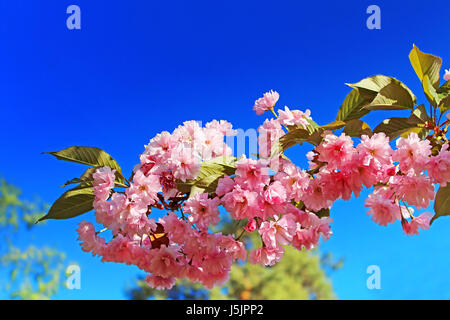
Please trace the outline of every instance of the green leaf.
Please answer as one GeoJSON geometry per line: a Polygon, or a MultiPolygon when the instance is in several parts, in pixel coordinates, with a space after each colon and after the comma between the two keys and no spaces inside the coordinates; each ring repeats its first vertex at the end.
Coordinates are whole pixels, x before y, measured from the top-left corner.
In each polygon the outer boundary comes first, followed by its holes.
{"type": "Polygon", "coordinates": [[[442,59],[436,56],[422,52],[413,44],[413,48],[410,53],[409,56],[410,61],[416,73],[421,81],[423,82],[424,76],[427,75],[429,79],[432,86],[436,89],[439,87],[440,81],[440,75],[439,75],[442,63],[442,59]]]}
{"type": "Polygon", "coordinates": [[[187,182],[177,181],[177,187],[181,192],[186,193],[190,193],[190,196],[192,196],[199,192],[213,192],[217,189],[218,180],[226,175],[230,176],[234,174],[236,170],[234,164],[235,158],[229,156],[227,157],[219,157],[206,161],[202,163],[199,175],[196,179],[187,180],[187,182]]]}
{"type": "Polygon", "coordinates": [[[291,147],[296,145],[300,145],[304,142],[309,142],[315,145],[315,141],[317,140],[317,134],[323,133],[323,129],[319,128],[312,134],[307,130],[302,128],[296,128],[298,129],[291,130],[284,135],[279,138],[278,142],[275,142],[272,146],[271,154],[271,158],[277,157],[281,154],[287,149],[291,147]]]}
{"type": "Polygon", "coordinates": [[[77,188],[66,191],[61,197],[54,202],[49,211],[46,215],[38,220],[38,222],[43,220],[50,219],[68,219],[82,214],[92,210],[93,208],[93,202],[95,197],[93,193],[93,189],[90,187],[83,188],[77,188]]]}
{"type": "Polygon", "coordinates": [[[339,110],[337,115],[336,120],[345,121],[354,119],[358,119],[362,117],[371,111],[363,108],[363,107],[371,101],[375,96],[369,92],[362,92],[365,90],[353,89],[346,97],[339,110]]]}
{"type": "Polygon", "coordinates": [[[450,184],[447,184],[446,187],[440,187],[436,194],[434,205],[435,214],[431,221],[432,222],[436,219],[442,216],[445,216],[450,215],[450,184]]]}
{"type": "Polygon", "coordinates": [[[348,85],[354,89],[365,90],[366,96],[370,97],[370,95],[375,97],[364,106],[364,109],[371,110],[393,110],[412,109],[416,102],[416,97],[408,87],[400,81],[392,77],[381,75],[378,75],[366,78],[357,83],[348,85]]]}
{"type": "Polygon", "coordinates": [[[430,79],[429,79],[428,75],[424,74],[422,83],[424,92],[428,100],[432,106],[437,107],[439,103],[440,99],[437,94],[436,90],[433,86],[430,79]]]}
{"type": "Polygon", "coordinates": [[[313,120],[311,119],[306,119],[309,124],[306,127],[307,130],[311,133],[315,132],[320,126],[313,120]]]}
{"type": "Polygon", "coordinates": [[[336,130],[341,128],[345,126],[346,124],[345,122],[340,120],[336,120],[326,125],[320,127],[321,129],[328,130],[336,130]]]}
{"type": "Polygon", "coordinates": [[[45,152],[54,156],[59,160],[63,160],[87,165],[97,167],[102,167],[107,166],[115,170],[119,175],[120,180],[123,184],[124,180],[119,164],[107,153],[99,148],[93,147],[73,146],[59,151],[51,152],[45,152]]]}
{"type": "Polygon", "coordinates": [[[369,125],[361,120],[357,119],[354,119],[347,122],[345,127],[343,131],[346,135],[353,137],[360,137],[363,135],[372,136],[373,133],[369,125]]]}
{"type": "Polygon", "coordinates": [[[431,119],[426,110],[425,106],[422,104],[412,111],[412,112],[408,121],[409,123],[416,124],[420,124],[418,123],[424,124],[429,121],[431,121],[431,119]]]}
{"type": "Polygon", "coordinates": [[[375,133],[383,132],[389,137],[391,141],[397,137],[401,135],[408,134],[411,132],[419,132],[425,129],[419,127],[415,124],[408,122],[409,118],[397,118],[395,117],[393,118],[386,119],[376,127],[373,131],[375,133]]]}
{"type": "Polygon", "coordinates": [[[449,111],[450,107],[450,81],[445,82],[441,87],[436,90],[437,95],[439,99],[439,104],[440,112],[443,113],[449,111]]]}

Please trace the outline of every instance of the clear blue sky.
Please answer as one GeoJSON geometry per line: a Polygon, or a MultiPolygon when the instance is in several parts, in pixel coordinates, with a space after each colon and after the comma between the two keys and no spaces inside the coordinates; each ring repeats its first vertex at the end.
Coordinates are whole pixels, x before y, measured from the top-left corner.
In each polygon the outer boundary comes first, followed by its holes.
{"type": "MultiPolygon", "coordinates": [[[[50,204],[62,193],[60,185],[82,173],[83,167],[56,160],[40,152],[59,150],[72,145],[96,146],[105,149],[121,164],[124,172],[130,172],[148,140],[160,131],[171,130],[185,120],[227,119],[240,129],[256,128],[263,119],[251,111],[254,100],[272,88],[280,93],[280,106],[311,108],[313,119],[322,124],[333,121],[338,108],[350,89],[344,85],[378,73],[393,76],[404,82],[424,101],[419,82],[407,58],[414,42],[422,50],[442,56],[445,68],[450,68],[450,5],[443,1],[218,1],[114,1],[110,0],[34,1],[0,1],[0,105],[2,111],[0,173],[10,182],[22,188],[25,196],[39,195],[50,204]],[[75,3],[81,7],[81,30],[67,30],[66,25],[66,7],[75,3]],[[381,30],[366,29],[366,7],[376,3],[381,9],[381,30]]],[[[344,268],[333,274],[332,280],[339,299],[381,299],[450,298],[448,270],[450,266],[450,217],[437,220],[430,230],[414,238],[403,235],[400,224],[380,228],[367,217],[362,198],[351,202],[338,202],[332,211],[334,236],[320,248],[346,260],[344,268]],[[381,268],[381,290],[368,290],[366,268],[373,263],[381,268]]],[[[50,243],[67,252],[70,260],[78,260],[82,269],[82,291],[63,290],[56,298],[124,299],[123,290],[138,270],[128,266],[103,263],[80,250],[74,229],[81,218],[63,221],[51,221],[37,231],[33,241],[42,244],[50,243]]],[[[288,154],[298,163],[304,164],[304,149],[295,149],[288,154]]],[[[383,119],[384,113],[375,113],[366,118],[369,124],[375,125],[383,119]]]]}

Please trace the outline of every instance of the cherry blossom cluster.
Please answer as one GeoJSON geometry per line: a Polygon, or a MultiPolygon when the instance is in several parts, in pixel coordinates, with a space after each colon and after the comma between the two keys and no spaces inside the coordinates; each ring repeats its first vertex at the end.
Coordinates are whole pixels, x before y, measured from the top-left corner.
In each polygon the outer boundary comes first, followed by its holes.
{"type": "Polygon", "coordinates": [[[170,289],[177,279],[184,278],[201,283],[208,288],[222,284],[228,279],[231,266],[236,260],[269,266],[281,261],[285,245],[290,245],[299,250],[308,250],[318,245],[320,238],[327,240],[332,234],[330,226],[332,220],[327,213],[337,199],[349,200],[353,195],[358,197],[364,187],[374,189],[365,202],[369,214],[376,223],[384,225],[400,220],[406,234],[417,234],[419,228],[428,229],[432,214],[427,212],[415,217],[413,207],[424,210],[435,197],[434,184],[446,185],[450,180],[450,152],[448,144],[444,144],[438,153],[432,154],[430,141],[419,138],[415,133],[397,140],[395,150],[391,147],[389,139],[383,132],[368,136],[363,134],[357,146],[351,137],[344,134],[336,135],[330,131],[324,131],[320,144],[307,154],[309,169],[302,169],[283,156],[277,157],[275,167],[272,152],[274,144],[291,128],[308,128],[312,120],[310,111],[291,110],[287,107],[277,113],[273,109],[279,98],[278,92],[270,91],[255,102],[254,109],[259,116],[270,110],[275,114],[275,119],[266,119],[258,129],[259,156],[255,159],[242,156],[233,163],[235,170],[231,175],[222,174],[213,191],[181,192],[178,183],[187,183],[199,177],[203,163],[221,156],[231,156],[232,151],[223,139],[236,134],[229,122],[213,120],[202,127],[195,121],[186,122],[171,133],[163,132],[154,137],[147,146],[124,191],[116,191],[115,171],[108,167],[98,168],[93,177],[95,220],[113,233],[109,242],[96,231],[93,224],[83,221],[78,229],[83,250],[102,257],[102,261],[119,262],[134,265],[147,272],[146,282],[153,288],[170,289]],[[215,231],[221,222],[222,214],[235,221],[237,228],[234,234],[224,234],[215,231]],[[242,235],[255,233],[262,239],[259,247],[245,248],[242,235]],[[152,209],[165,209],[168,213],[156,220],[152,215],[152,209]]]}

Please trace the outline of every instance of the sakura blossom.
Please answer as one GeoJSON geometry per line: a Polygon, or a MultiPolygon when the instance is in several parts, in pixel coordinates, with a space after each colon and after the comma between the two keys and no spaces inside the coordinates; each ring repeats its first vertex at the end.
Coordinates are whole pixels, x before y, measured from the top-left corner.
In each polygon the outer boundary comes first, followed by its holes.
{"type": "Polygon", "coordinates": [[[257,115],[261,115],[265,113],[267,111],[273,108],[279,99],[279,95],[278,92],[271,90],[270,92],[266,92],[263,96],[263,97],[256,100],[253,109],[256,113],[257,115]]]}
{"type": "Polygon", "coordinates": [[[450,79],[450,69],[445,69],[445,73],[443,77],[443,78],[445,81],[449,81],[450,79]]]}
{"type": "Polygon", "coordinates": [[[257,155],[234,155],[224,139],[237,133],[226,120],[213,120],[203,126],[196,121],[187,121],[170,132],[165,130],[153,137],[145,147],[129,179],[124,179],[120,172],[107,166],[99,166],[91,176],[95,222],[112,232],[112,237],[104,236],[92,222],[82,221],[77,230],[82,250],[101,257],[102,261],[134,265],[147,273],[145,280],[150,287],[162,290],[173,288],[177,279],[184,278],[211,288],[227,281],[232,264],[240,260],[271,267],[282,259],[285,246],[292,246],[299,250],[310,250],[333,236],[330,210],[337,199],[347,200],[360,196],[365,187],[370,193],[365,201],[368,218],[380,225],[399,224],[408,236],[429,228],[433,215],[428,211],[415,216],[415,212],[426,209],[435,198],[435,189],[438,184],[445,187],[450,180],[450,153],[448,140],[441,138],[438,143],[420,137],[415,131],[397,138],[395,144],[383,131],[356,136],[343,132],[321,131],[319,140],[307,154],[308,168],[301,168],[273,148],[292,130],[318,130],[313,123],[310,110],[273,109],[279,98],[278,92],[270,91],[256,101],[253,109],[260,115],[270,109],[276,117],[264,120],[257,130],[259,151],[257,155]],[[228,235],[218,231],[224,218],[234,222],[235,229],[228,235]],[[247,247],[244,238],[249,235],[260,238],[260,244],[255,247],[247,247]],[[278,166],[271,165],[275,159],[278,166]]]}

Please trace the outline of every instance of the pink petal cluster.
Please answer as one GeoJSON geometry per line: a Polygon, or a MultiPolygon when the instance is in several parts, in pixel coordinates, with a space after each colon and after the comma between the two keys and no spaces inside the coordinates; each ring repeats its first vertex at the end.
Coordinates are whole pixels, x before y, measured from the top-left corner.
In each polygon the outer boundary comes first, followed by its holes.
{"type": "Polygon", "coordinates": [[[275,91],[271,90],[270,92],[266,92],[262,97],[256,100],[253,109],[256,113],[257,115],[261,115],[263,114],[274,107],[279,98],[279,94],[275,91]]]}
{"type": "Polygon", "coordinates": [[[419,216],[414,218],[410,221],[409,222],[405,220],[402,221],[402,225],[404,232],[408,235],[412,235],[419,234],[418,229],[422,229],[427,230],[430,226],[430,222],[433,215],[431,212],[425,212],[420,215],[419,216]]]}
{"type": "MultiPolygon", "coordinates": [[[[374,189],[365,202],[370,218],[382,226],[401,221],[404,232],[409,235],[417,234],[419,229],[428,229],[432,216],[428,211],[414,218],[414,209],[426,209],[435,196],[435,183],[445,187],[450,180],[450,152],[448,143],[442,143],[432,152],[430,141],[420,139],[416,132],[398,139],[394,150],[384,132],[362,136],[359,143],[344,133],[337,135],[324,130],[322,141],[307,155],[309,169],[301,169],[285,157],[277,157],[273,152],[286,129],[302,128],[310,130],[312,123],[310,111],[291,110],[286,106],[276,119],[266,119],[258,129],[259,156],[255,160],[244,155],[234,161],[231,149],[224,141],[225,137],[237,134],[229,122],[221,120],[208,122],[203,128],[197,121],[186,121],[171,133],[164,131],[151,139],[124,190],[116,192],[116,172],[108,167],[98,168],[92,177],[96,222],[113,232],[109,241],[100,234],[90,222],[82,221],[77,229],[82,250],[100,256],[103,262],[115,262],[134,265],[148,273],[144,281],[155,289],[171,289],[177,280],[185,278],[211,288],[227,281],[233,262],[247,260],[251,263],[272,266],[282,259],[286,245],[290,245],[298,250],[311,249],[331,237],[329,210],[337,199],[347,200],[359,196],[364,187],[374,189]],[[206,178],[202,169],[217,159],[232,159],[227,168],[233,167],[231,172],[215,172],[206,178]],[[221,206],[223,215],[236,221],[239,226],[235,233],[228,235],[212,231],[221,224],[221,206]],[[247,250],[241,237],[247,232],[261,237],[261,246],[247,250]],[[154,209],[163,209],[167,211],[163,216],[155,217],[154,209]]],[[[270,91],[255,102],[254,109],[258,115],[273,108],[279,98],[278,92],[270,91]]]]}
{"type": "Polygon", "coordinates": [[[310,120],[312,120],[310,111],[308,108],[305,112],[298,110],[290,110],[286,105],[284,110],[280,110],[278,111],[279,115],[278,120],[281,124],[287,127],[294,126],[300,127],[301,128],[305,128],[310,124],[310,120]]]}
{"type": "Polygon", "coordinates": [[[450,79],[450,69],[445,69],[445,73],[443,77],[443,78],[445,81],[449,81],[450,79]]]}

